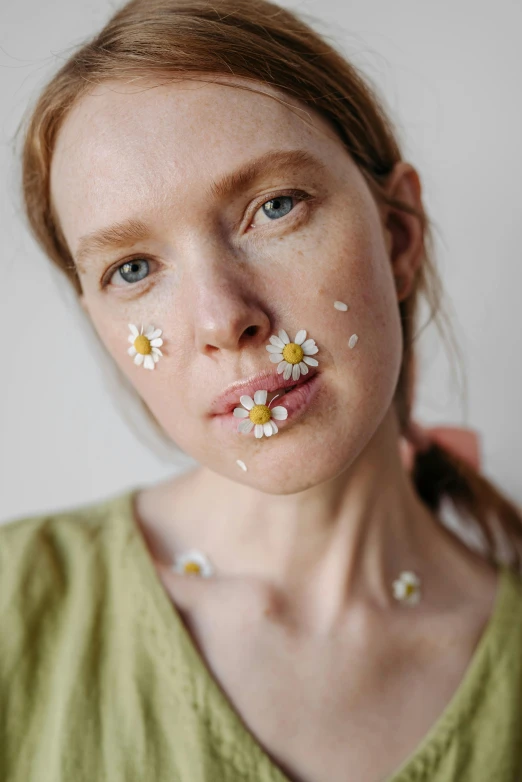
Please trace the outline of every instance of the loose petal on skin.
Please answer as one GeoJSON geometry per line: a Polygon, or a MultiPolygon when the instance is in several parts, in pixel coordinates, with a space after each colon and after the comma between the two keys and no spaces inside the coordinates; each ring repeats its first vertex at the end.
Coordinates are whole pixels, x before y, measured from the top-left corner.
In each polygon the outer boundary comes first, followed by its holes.
{"type": "Polygon", "coordinates": [[[354,348],[358,341],[358,336],[355,334],[353,334],[350,338],[349,342],[348,343],[350,349],[352,349],[354,348]]]}
{"type": "Polygon", "coordinates": [[[244,462],[243,461],[238,459],[237,461],[236,459],[236,463],[243,471],[247,471],[247,468],[244,462]]]}
{"type": "Polygon", "coordinates": [[[348,305],[340,301],[335,301],[334,303],[334,307],[338,310],[343,311],[347,311],[348,309],[348,305]]]}

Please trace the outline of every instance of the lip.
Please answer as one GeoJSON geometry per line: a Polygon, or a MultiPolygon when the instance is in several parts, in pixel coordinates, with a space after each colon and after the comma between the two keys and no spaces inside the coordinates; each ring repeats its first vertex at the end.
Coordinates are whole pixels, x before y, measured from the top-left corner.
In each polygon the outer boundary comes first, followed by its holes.
{"type": "MultiPolygon", "coordinates": [[[[278,429],[284,428],[302,415],[311,405],[320,390],[321,384],[321,380],[320,373],[316,372],[306,375],[296,388],[280,398],[278,397],[271,406],[271,408],[279,405],[285,407],[288,412],[288,417],[283,420],[275,420],[278,429]]],[[[233,416],[232,409],[228,413],[216,415],[216,420],[223,426],[228,429],[237,433],[237,428],[240,422],[246,419],[239,419],[233,416]]],[[[234,407],[242,406],[237,400],[234,407]]],[[[290,380],[286,385],[291,385],[290,380]]]]}
{"type": "MultiPolygon", "coordinates": [[[[316,367],[309,367],[309,371],[306,375],[301,374],[297,382],[291,378],[284,380],[282,374],[277,374],[277,372],[265,371],[256,375],[252,376],[244,381],[239,381],[230,385],[225,391],[215,399],[211,406],[210,411],[210,415],[225,415],[231,413],[235,407],[240,406],[240,395],[248,395],[253,398],[254,394],[257,390],[267,390],[268,393],[294,386],[300,387],[308,382],[318,373],[316,367]]],[[[289,394],[284,396],[285,399],[291,395],[289,394]]]]}

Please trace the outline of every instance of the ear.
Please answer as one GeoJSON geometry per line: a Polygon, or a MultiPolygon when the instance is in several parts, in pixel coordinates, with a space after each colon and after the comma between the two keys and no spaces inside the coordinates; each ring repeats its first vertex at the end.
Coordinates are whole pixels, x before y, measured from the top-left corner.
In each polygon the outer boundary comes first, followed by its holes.
{"type": "MultiPolygon", "coordinates": [[[[411,291],[417,271],[422,261],[424,246],[423,228],[420,220],[417,216],[387,204],[381,204],[381,210],[385,241],[396,282],[398,301],[407,298],[411,291]]],[[[416,170],[410,164],[400,160],[395,166],[386,184],[385,189],[388,195],[394,199],[399,200],[422,212],[421,183],[416,170]]]]}

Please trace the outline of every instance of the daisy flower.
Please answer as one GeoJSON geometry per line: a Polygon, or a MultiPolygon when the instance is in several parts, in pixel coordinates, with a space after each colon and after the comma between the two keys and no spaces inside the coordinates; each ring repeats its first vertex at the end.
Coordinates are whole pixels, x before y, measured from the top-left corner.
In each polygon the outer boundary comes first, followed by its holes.
{"type": "Polygon", "coordinates": [[[143,334],[143,324],[142,324],[140,333],[134,324],[128,324],[131,334],[128,338],[131,346],[128,350],[128,354],[133,357],[136,365],[142,365],[147,369],[154,370],[155,364],[163,354],[159,348],[164,343],[160,337],[162,330],[149,325],[143,334]]]}
{"type": "Polygon", "coordinates": [[[177,556],[175,562],[172,566],[173,571],[184,574],[194,574],[203,577],[209,577],[214,575],[214,569],[208,558],[204,553],[196,549],[192,549],[177,556]]]}
{"type": "MultiPolygon", "coordinates": [[[[255,427],[255,437],[260,438],[264,435],[268,437],[278,432],[278,427],[273,419],[279,420],[283,420],[287,418],[288,412],[286,408],[282,406],[277,406],[271,409],[270,405],[266,406],[267,390],[257,390],[254,394],[254,399],[247,395],[242,395],[239,400],[244,407],[236,407],[233,411],[234,417],[246,419],[238,424],[237,431],[247,434],[255,427]]],[[[276,396],[272,401],[278,397],[276,396]]]]}
{"type": "Polygon", "coordinates": [[[277,372],[282,373],[285,380],[288,380],[291,376],[293,380],[298,380],[300,376],[308,373],[308,365],[313,366],[318,366],[318,361],[311,356],[319,351],[313,339],[306,339],[306,330],[299,330],[296,335],[294,342],[291,342],[285,330],[279,330],[279,336],[272,335],[270,338],[270,345],[266,345],[266,349],[270,354],[270,360],[275,363],[278,363],[277,372]]]}
{"type": "Polygon", "coordinates": [[[394,596],[396,599],[409,604],[417,604],[420,599],[420,580],[412,571],[403,571],[397,580],[393,582],[393,588],[394,596]]]}

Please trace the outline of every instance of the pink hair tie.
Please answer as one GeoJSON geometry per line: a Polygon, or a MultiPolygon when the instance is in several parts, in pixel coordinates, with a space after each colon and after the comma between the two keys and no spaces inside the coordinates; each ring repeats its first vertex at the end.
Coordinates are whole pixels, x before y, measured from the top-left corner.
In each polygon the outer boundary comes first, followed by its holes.
{"type": "Polygon", "coordinates": [[[415,453],[428,451],[432,443],[436,443],[467,463],[479,473],[481,469],[482,461],[480,443],[480,434],[471,428],[448,426],[424,427],[411,420],[408,430],[402,439],[401,446],[402,456],[406,469],[412,470],[415,453]]]}

